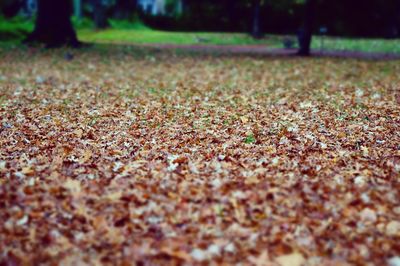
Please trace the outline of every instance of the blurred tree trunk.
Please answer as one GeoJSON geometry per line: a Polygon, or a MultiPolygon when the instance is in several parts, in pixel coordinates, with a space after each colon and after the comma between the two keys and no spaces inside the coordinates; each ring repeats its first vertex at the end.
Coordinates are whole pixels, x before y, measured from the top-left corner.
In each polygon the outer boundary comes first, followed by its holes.
{"type": "Polygon", "coordinates": [[[305,6],[304,23],[303,27],[300,30],[298,34],[299,48],[298,55],[301,55],[306,56],[310,55],[310,48],[312,40],[312,33],[314,24],[316,7],[316,0],[306,0],[305,6]]]}
{"type": "Polygon", "coordinates": [[[389,39],[393,39],[399,37],[400,33],[400,0],[396,0],[386,11],[386,22],[387,24],[384,33],[384,37],[389,39]]]}
{"type": "Polygon", "coordinates": [[[400,0],[397,0],[396,3],[394,12],[393,17],[393,37],[395,38],[399,38],[400,36],[400,0]]]}
{"type": "MultiPolygon", "coordinates": [[[[218,9],[218,12],[220,12],[219,21],[220,19],[220,23],[217,24],[220,26],[220,30],[227,31],[234,31],[238,29],[236,27],[239,20],[237,16],[235,8],[236,8],[237,0],[219,0],[217,4],[213,5],[218,9]]],[[[182,0],[178,2],[182,3],[182,0]]],[[[250,30],[249,31],[251,34],[250,30]]]]}
{"type": "Polygon", "coordinates": [[[113,16],[117,19],[128,19],[132,18],[136,10],[137,2],[137,0],[117,0],[116,3],[114,12],[113,16]]]}
{"type": "Polygon", "coordinates": [[[80,45],[80,43],[77,39],[76,33],[74,29],[70,18],[72,11],[72,2],[69,0],[60,0],[56,1],[52,0],[38,0],[38,11],[34,30],[27,38],[24,42],[38,42],[46,44],[47,47],[57,47],[65,45],[76,47],[80,45]]]}
{"type": "Polygon", "coordinates": [[[82,17],[82,0],[74,0],[74,16],[78,19],[80,20],[82,17]]]}
{"type": "Polygon", "coordinates": [[[253,0],[253,15],[252,32],[252,36],[255,38],[261,38],[262,36],[262,34],[260,24],[260,20],[261,4],[261,0],[253,0]]]}
{"type": "Polygon", "coordinates": [[[92,0],[93,14],[93,18],[96,28],[101,29],[106,28],[109,26],[107,14],[107,10],[106,5],[103,0],[92,0]]]}
{"type": "Polygon", "coordinates": [[[235,10],[236,4],[236,0],[232,0],[230,1],[225,2],[225,5],[228,19],[230,27],[232,28],[228,29],[234,31],[236,24],[237,26],[237,19],[238,21],[235,10]]]}
{"type": "Polygon", "coordinates": [[[1,12],[5,17],[12,17],[18,14],[19,11],[23,5],[24,4],[20,1],[4,0],[0,0],[0,14],[1,16],[1,12]]]}

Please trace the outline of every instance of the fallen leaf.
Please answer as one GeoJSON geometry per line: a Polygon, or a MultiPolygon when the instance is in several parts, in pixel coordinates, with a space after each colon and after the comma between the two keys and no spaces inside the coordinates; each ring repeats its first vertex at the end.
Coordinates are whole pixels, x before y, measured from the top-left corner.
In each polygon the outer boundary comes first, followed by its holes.
{"type": "Polygon", "coordinates": [[[305,259],[301,253],[299,253],[295,252],[295,253],[290,254],[277,257],[275,260],[280,266],[301,266],[305,263],[305,259]]]}

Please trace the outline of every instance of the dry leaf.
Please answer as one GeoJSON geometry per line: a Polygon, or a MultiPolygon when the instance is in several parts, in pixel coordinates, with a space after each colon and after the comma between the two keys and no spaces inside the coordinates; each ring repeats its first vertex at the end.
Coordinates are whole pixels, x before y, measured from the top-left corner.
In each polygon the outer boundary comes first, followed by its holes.
{"type": "Polygon", "coordinates": [[[280,266],[301,266],[305,263],[305,259],[301,253],[295,253],[297,252],[290,254],[277,257],[275,260],[280,266]]]}

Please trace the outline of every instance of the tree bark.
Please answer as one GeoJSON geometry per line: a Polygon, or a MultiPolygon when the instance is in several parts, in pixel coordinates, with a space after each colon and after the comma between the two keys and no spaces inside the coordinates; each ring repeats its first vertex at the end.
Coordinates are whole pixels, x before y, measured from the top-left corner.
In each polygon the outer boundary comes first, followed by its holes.
{"type": "Polygon", "coordinates": [[[113,13],[113,17],[117,19],[128,19],[132,18],[136,10],[137,1],[135,0],[117,0],[115,6],[114,12],[113,13]]]}
{"type": "Polygon", "coordinates": [[[108,20],[106,7],[102,0],[92,0],[93,10],[93,18],[96,28],[101,29],[107,28],[109,25],[108,20]]]}
{"type": "Polygon", "coordinates": [[[260,20],[261,4],[261,0],[253,0],[253,17],[252,32],[252,36],[255,38],[261,38],[262,36],[262,34],[260,24],[260,20]]]}
{"type": "Polygon", "coordinates": [[[400,0],[397,0],[396,2],[394,18],[393,21],[394,21],[395,37],[399,38],[400,36],[400,0]]]}
{"type": "Polygon", "coordinates": [[[312,35],[315,17],[316,4],[316,0],[306,0],[305,6],[304,23],[303,27],[300,30],[298,34],[298,38],[299,46],[298,55],[306,56],[310,55],[310,48],[312,40],[312,35]]]}
{"type": "Polygon", "coordinates": [[[2,12],[5,17],[12,17],[16,15],[17,15],[23,4],[19,1],[0,0],[0,16],[2,12]]]}
{"type": "Polygon", "coordinates": [[[74,0],[74,15],[79,21],[82,17],[82,0],[74,0]]]}
{"type": "Polygon", "coordinates": [[[81,44],[78,40],[70,18],[72,11],[72,2],[69,0],[38,0],[38,11],[34,30],[27,38],[24,42],[37,42],[46,44],[47,47],[59,47],[65,45],[77,47],[81,44]]]}
{"type": "Polygon", "coordinates": [[[237,1],[235,0],[227,0],[229,1],[224,1],[224,5],[226,9],[229,26],[229,30],[232,31],[234,30],[237,25],[238,20],[237,18],[236,9],[236,5],[237,1]]]}

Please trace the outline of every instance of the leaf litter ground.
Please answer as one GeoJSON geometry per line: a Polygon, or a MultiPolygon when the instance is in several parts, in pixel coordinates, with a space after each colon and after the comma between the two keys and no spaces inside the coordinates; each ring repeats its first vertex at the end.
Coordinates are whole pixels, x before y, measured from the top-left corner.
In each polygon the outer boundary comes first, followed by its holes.
{"type": "Polygon", "coordinates": [[[201,264],[228,265],[240,263],[244,265],[399,265],[400,241],[400,61],[375,61],[237,56],[195,55],[147,50],[132,51],[126,47],[80,52],[23,50],[1,51],[0,76],[0,261],[9,265],[32,264],[95,265],[99,264],[184,265],[201,264]]]}

